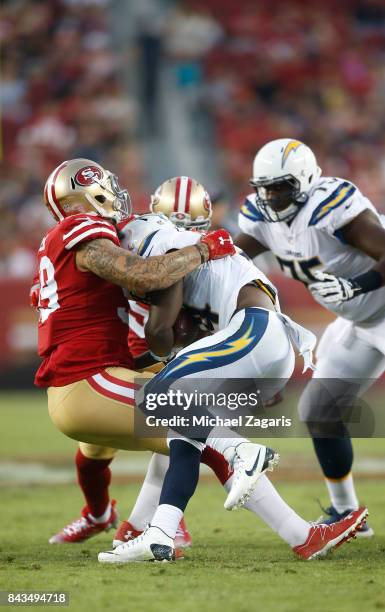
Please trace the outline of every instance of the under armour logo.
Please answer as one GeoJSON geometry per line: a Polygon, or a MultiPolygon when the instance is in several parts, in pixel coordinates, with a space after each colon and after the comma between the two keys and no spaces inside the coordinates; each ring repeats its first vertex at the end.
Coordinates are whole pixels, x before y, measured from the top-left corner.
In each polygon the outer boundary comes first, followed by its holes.
{"type": "Polygon", "coordinates": [[[231,237],[227,238],[223,238],[221,235],[219,238],[219,242],[222,247],[225,243],[226,242],[230,242],[228,243],[233,244],[233,241],[231,237]]]}

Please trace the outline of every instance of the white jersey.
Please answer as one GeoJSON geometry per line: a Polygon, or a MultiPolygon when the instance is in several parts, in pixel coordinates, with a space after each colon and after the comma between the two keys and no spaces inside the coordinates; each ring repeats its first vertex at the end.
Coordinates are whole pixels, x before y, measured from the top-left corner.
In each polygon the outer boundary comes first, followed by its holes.
{"type": "MultiPolygon", "coordinates": [[[[367,271],[375,264],[375,260],[352,246],[344,242],[341,229],[365,209],[369,209],[379,216],[371,202],[351,182],[338,178],[322,177],[311,190],[308,202],[302,207],[291,223],[266,221],[255,204],[255,193],[248,196],[240,211],[239,224],[241,231],[253,237],[275,254],[281,268],[286,275],[307,284],[318,280],[312,275],[315,269],[346,278],[351,278],[367,271]]],[[[356,297],[349,301],[338,304],[325,304],[320,296],[316,298],[319,303],[339,316],[357,322],[372,320],[385,315],[385,287],[356,297]]]]}
{"type": "MultiPolygon", "coordinates": [[[[217,323],[219,329],[224,329],[228,324],[236,308],[239,291],[245,285],[253,282],[271,296],[276,305],[276,309],[279,310],[278,301],[276,297],[276,289],[264,274],[242,253],[233,256],[207,262],[186,276],[184,280],[183,302],[186,307],[196,310],[210,319],[212,323],[217,323]]],[[[196,243],[200,240],[201,236],[198,232],[185,230],[173,227],[166,227],[156,230],[145,237],[137,253],[144,257],[162,255],[173,249],[179,249],[196,243]]]]}

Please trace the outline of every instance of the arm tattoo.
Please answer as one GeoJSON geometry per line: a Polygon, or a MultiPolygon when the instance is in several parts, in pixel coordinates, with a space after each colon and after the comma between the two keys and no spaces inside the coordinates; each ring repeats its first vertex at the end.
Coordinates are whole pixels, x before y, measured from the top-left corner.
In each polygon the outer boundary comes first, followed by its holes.
{"type": "Polygon", "coordinates": [[[200,245],[200,250],[194,245],[160,256],[156,256],[145,259],[131,254],[125,250],[114,245],[111,241],[104,239],[97,239],[81,245],[76,254],[76,265],[81,269],[90,271],[104,279],[128,289],[137,295],[143,295],[150,291],[168,288],[201,264],[201,254],[203,251],[208,260],[208,251],[206,245],[200,245]]]}

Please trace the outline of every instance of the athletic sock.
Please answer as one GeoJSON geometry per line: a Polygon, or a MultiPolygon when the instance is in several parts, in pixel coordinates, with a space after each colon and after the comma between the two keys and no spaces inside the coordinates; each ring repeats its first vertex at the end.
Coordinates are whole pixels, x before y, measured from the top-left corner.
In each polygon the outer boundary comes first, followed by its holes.
{"type": "MultiPolygon", "coordinates": [[[[150,460],[145,478],[134,506],[127,520],[137,531],[143,531],[153,517],[156,509],[159,503],[160,495],[165,476],[169,465],[169,457],[154,452],[150,460]]],[[[201,462],[209,466],[215,473],[222,485],[226,482],[232,473],[228,463],[225,459],[223,455],[207,446],[203,451],[201,458],[201,462]]]]}
{"type": "Polygon", "coordinates": [[[226,450],[231,447],[235,447],[242,443],[249,442],[247,439],[237,434],[233,431],[225,427],[218,427],[213,428],[208,436],[206,441],[206,445],[224,456],[226,450]]]}
{"type": "Polygon", "coordinates": [[[201,457],[201,463],[205,464],[211,468],[222,485],[224,485],[230,477],[232,473],[231,467],[222,454],[208,446],[206,446],[203,451],[201,457]]]}
{"type": "Polygon", "coordinates": [[[168,536],[174,539],[181,519],[189,500],[194,493],[198,482],[201,451],[189,442],[182,439],[173,439],[169,441],[170,455],[169,466],[165,476],[159,502],[159,506],[151,520],[151,525],[158,527],[164,531],[168,536]]]}
{"type": "Polygon", "coordinates": [[[107,522],[110,516],[111,512],[111,503],[108,503],[107,507],[104,513],[96,518],[92,513],[88,513],[88,516],[93,523],[96,524],[101,524],[107,522]]]}
{"type": "Polygon", "coordinates": [[[351,472],[341,479],[325,479],[326,485],[330,496],[331,502],[334,507],[340,514],[348,510],[357,510],[359,506],[359,503],[356,495],[353,478],[351,472]]]}
{"type": "Polygon", "coordinates": [[[353,449],[350,437],[341,430],[341,437],[329,438],[313,438],[313,443],[315,451],[325,477],[326,484],[330,497],[331,503],[340,514],[347,510],[358,509],[359,505],[354,486],[353,478],[351,472],[353,461],[353,449]]]}
{"type": "Polygon", "coordinates": [[[183,516],[183,511],[179,508],[175,506],[167,504],[160,504],[157,509],[151,521],[151,526],[160,528],[164,532],[171,538],[174,539],[180,522],[183,516]]]}
{"type": "Polygon", "coordinates": [[[174,439],[169,442],[170,456],[170,460],[168,469],[165,476],[159,502],[160,505],[167,504],[179,508],[183,513],[191,497],[194,493],[199,479],[199,469],[200,465],[201,451],[187,441],[180,439],[174,439]]]}
{"type": "Polygon", "coordinates": [[[108,491],[111,479],[111,471],[109,465],[113,459],[91,459],[87,457],[78,449],[75,460],[78,482],[84,495],[89,512],[92,516],[98,518],[104,515],[108,507],[110,500],[108,491]]]}
{"type": "Polygon", "coordinates": [[[135,504],[128,519],[131,525],[138,531],[143,531],[151,521],[158,506],[162,487],[169,464],[169,457],[155,453],[151,457],[148,467],[145,479],[142,486],[135,504]]]}
{"type": "MultiPolygon", "coordinates": [[[[302,544],[306,541],[310,528],[310,524],[299,516],[282,498],[269,480],[266,475],[262,475],[258,480],[256,486],[245,504],[245,508],[257,515],[275,532],[286,542],[292,547],[302,544]]],[[[229,492],[231,485],[232,477],[225,483],[225,489],[229,492]]]]}
{"type": "MultiPolygon", "coordinates": [[[[353,460],[353,449],[350,437],[336,437],[334,438],[312,438],[314,448],[325,478],[338,480],[345,477],[352,470],[353,460]]],[[[341,430],[341,435],[343,434],[343,430],[341,430]]]]}

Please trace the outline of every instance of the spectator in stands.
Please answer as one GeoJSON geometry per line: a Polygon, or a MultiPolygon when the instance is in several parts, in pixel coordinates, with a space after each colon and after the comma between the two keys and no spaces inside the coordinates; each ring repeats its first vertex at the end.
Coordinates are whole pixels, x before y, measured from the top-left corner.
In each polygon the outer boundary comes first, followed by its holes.
{"type": "Polygon", "coordinates": [[[137,209],[144,200],[142,183],[143,175],[141,151],[134,138],[138,116],[136,105],[127,92],[121,76],[123,58],[114,50],[112,29],[110,25],[111,0],[57,0],[47,3],[37,3],[32,0],[4,0],[2,5],[0,35],[3,45],[1,97],[3,146],[0,174],[0,208],[3,220],[0,229],[1,246],[0,259],[0,276],[9,276],[30,278],[34,268],[34,251],[49,222],[41,205],[42,190],[48,171],[64,159],[79,156],[95,159],[108,166],[108,161],[128,185],[137,209]]]}

